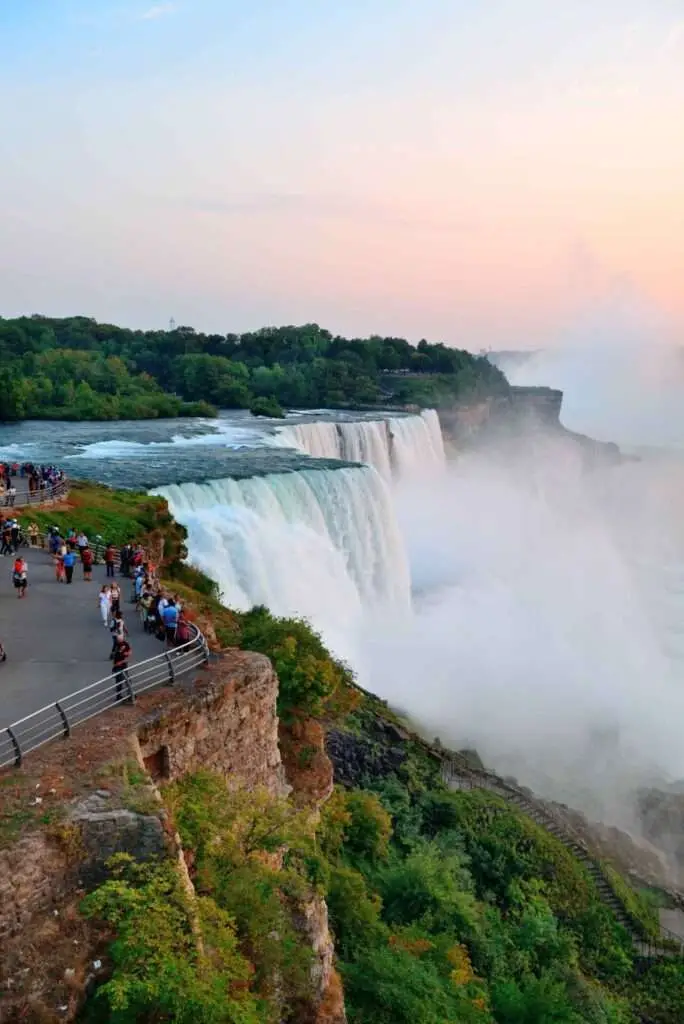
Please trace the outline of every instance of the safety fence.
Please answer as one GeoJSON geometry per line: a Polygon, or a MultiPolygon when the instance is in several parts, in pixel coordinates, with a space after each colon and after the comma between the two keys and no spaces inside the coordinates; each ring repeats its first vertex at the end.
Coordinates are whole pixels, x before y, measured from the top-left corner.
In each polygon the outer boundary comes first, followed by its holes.
{"type": "Polygon", "coordinates": [[[53,503],[67,496],[69,489],[69,482],[66,478],[55,485],[42,489],[22,491],[13,496],[8,495],[7,491],[0,493],[0,508],[20,508],[40,506],[53,503]]]}
{"type": "Polygon", "coordinates": [[[197,669],[209,661],[209,653],[205,638],[194,624],[188,623],[193,634],[190,640],[119,672],[113,671],[101,679],[41,708],[0,731],[0,768],[12,765],[19,766],[26,754],[55,739],[69,737],[75,727],[111,708],[126,703],[133,703],[138,695],[157,686],[174,684],[177,679],[197,669]]]}

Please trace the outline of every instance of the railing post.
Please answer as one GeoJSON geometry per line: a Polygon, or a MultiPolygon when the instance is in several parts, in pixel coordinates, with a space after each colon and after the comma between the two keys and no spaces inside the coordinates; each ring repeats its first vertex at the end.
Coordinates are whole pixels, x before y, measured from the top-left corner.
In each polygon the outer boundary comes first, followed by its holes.
{"type": "Polygon", "coordinates": [[[169,676],[169,681],[171,685],[174,685],[175,679],[175,672],[172,660],[168,650],[165,654],[165,658],[168,666],[169,676]]]}
{"type": "Polygon", "coordinates": [[[133,690],[129,672],[129,670],[125,668],[124,673],[124,680],[126,687],[128,691],[129,697],[131,703],[135,703],[135,694],[133,690]]]}
{"type": "Polygon", "coordinates": [[[7,727],[6,730],[12,742],[15,752],[15,766],[20,766],[22,762],[22,752],[18,740],[11,727],[7,727]]]}
{"type": "Polygon", "coordinates": [[[65,733],[65,737],[69,737],[71,733],[71,729],[69,721],[67,716],[59,701],[55,702],[55,706],[59,713],[62,719],[64,726],[65,733]]]}

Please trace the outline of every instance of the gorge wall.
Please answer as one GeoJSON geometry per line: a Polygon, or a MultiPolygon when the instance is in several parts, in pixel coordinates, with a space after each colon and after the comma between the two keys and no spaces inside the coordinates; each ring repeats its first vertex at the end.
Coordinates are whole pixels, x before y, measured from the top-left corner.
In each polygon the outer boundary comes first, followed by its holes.
{"type": "MultiPolygon", "coordinates": [[[[29,802],[54,779],[73,798],[61,801],[60,815],[0,849],[0,1022],[75,1020],[84,999],[107,975],[106,951],[111,937],[81,917],[78,907],[83,897],[106,877],[108,858],[123,851],[142,861],[161,856],[176,858],[184,871],[184,852],[163,807],[159,786],[201,769],[210,769],[224,776],[232,787],[263,788],[276,797],[303,786],[305,801],[314,804],[328,797],[330,785],[312,791],[310,780],[288,779],[280,753],[276,704],[279,682],[269,660],[263,655],[234,650],[224,653],[216,664],[189,687],[158,690],[132,708],[119,708],[93,721],[87,731],[76,732],[68,743],[52,745],[30,759],[20,773],[19,789],[29,802]]],[[[340,985],[333,966],[334,947],[328,929],[327,908],[324,899],[314,896],[301,902],[296,923],[314,951],[310,1021],[320,1024],[342,1024],[345,1018],[340,985]]],[[[333,779],[330,763],[321,772],[333,779]]]]}
{"type": "Polygon", "coordinates": [[[477,401],[457,402],[452,408],[439,410],[439,420],[446,439],[459,447],[471,445],[510,444],[518,443],[521,437],[526,438],[541,432],[566,439],[578,446],[588,466],[618,461],[620,457],[618,445],[608,442],[601,442],[587,436],[568,430],[561,422],[563,392],[556,388],[511,386],[505,394],[490,397],[477,401]]]}

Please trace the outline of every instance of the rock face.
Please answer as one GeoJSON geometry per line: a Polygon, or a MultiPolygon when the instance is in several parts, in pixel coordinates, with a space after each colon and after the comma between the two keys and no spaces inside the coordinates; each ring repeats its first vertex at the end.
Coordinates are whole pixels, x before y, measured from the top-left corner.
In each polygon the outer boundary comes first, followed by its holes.
{"type": "MultiPolygon", "coordinates": [[[[313,895],[299,903],[294,923],[310,944],[315,958],[312,970],[313,996],[310,1005],[301,1010],[301,1024],[347,1024],[342,986],[334,966],[334,944],[329,929],[327,903],[321,896],[313,895]]],[[[281,746],[288,782],[292,788],[294,800],[317,811],[333,792],[333,765],[326,753],[324,731],[318,722],[306,718],[286,726],[281,725],[281,746]]]]}
{"type": "MultiPolygon", "coordinates": [[[[114,853],[125,852],[142,861],[165,853],[179,856],[175,837],[169,834],[155,786],[140,787],[137,796],[144,796],[145,811],[125,806],[106,790],[94,790],[66,808],[65,820],[53,828],[32,832],[0,854],[0,1022],[74,1020],[86,989],[98,978],[93,963],[99,963],[106,938],[79,916],[78,907],[83,895],[106,877],[106,862],[114,853]]],[[[135,730],[119,753],[124,758],[131,747],[154,780],[174,779],[202,768],[212,768],[240,787],[264,787],[275,796],[288,792],[279,750],[276,702],[279,682],[268,659],[261,655],[237,651],[225,654],[196,689],[184,697],[177,689],[167,706],[157,707],[134,726],[135,730]]],[[[322,975],[333,956],[321,952],[322,975]]],[[[312,944],[318,933],[311,915],[312,944]]],[[[326,911],[323,933],[328,937],[326,911]]]]}
{"type": "Polygon", "coordinates": [[[278,744],[278,721],[276,707],[278,680],[270,662],[265,656],[244,651],[231,651],[224,654],[199,691],[187,699],[179,709],[176,705],[167,712],[158,710],[139,726],[137,735],[141,759],[154,780],[173,780],[203,768],[218,772],[237,785],[251,788],[264,787],[274,795],[285,794],[287,790],[278,744]]]}
{"type": "Polygon", "coordinates": [[[653,789],[643,791],[639,794],[638,807],[644,836],[666,854],[677,888],[684,888],[684,793],[673,791],[669,792],[653,789]]]}

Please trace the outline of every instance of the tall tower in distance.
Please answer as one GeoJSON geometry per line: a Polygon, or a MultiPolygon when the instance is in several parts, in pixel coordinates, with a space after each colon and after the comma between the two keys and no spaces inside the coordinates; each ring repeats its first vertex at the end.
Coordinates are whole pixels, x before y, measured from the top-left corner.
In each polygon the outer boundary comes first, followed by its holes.
{"type": "Polygon", "coordinates": [[[176,327],[176,322],[175,320],[172,316],[169,321],[169,332],[173,332],[174,331],[176,327]]]}

